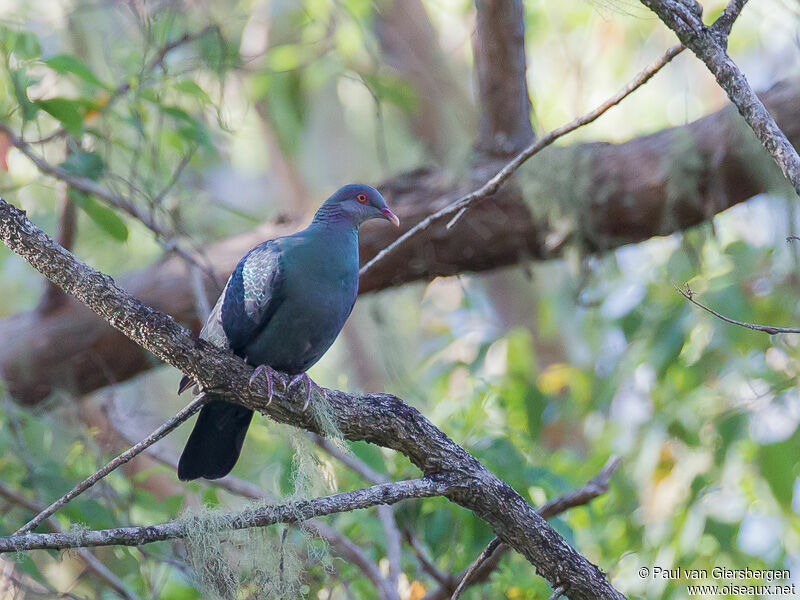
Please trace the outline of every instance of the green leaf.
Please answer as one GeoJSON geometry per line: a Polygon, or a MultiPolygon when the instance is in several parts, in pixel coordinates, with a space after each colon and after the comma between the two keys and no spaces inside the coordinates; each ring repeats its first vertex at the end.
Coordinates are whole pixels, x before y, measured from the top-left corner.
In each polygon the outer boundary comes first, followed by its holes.
{"type": "Polygon", "coordinates": [[[798,428],[792,437],[781,442],[761,446],[758,455],[758,462],[762,475],[769,485],[775,498],[786,507],[790,507],[792,503],[795,479],[797,478],[800,464],[800,428],[798,428]]]}
{"type": "Polygon", "coordinates": [[[53,98],[51,99],[37,101],[37,104],[45,111],[61,122],[64,127],[72,134],[76,136],[80,136],[82,129],[84,116],[84,112],[81,103],[76,101],[63,98],[53,98]]]}
{"type": "Polygon", "coordinates": [[[114,239],[118,241],[123,242],[128,239],[128,228],[122,219],[112,210],[98,203],[90,196],[73,188],[69,188],[69,196],[77,206],[83,210],[97,225],[114,239]]]}
{"type": "Polygon", "coordinates": [[[24,31],[13,32],[13,45],[11,49],[19,58],[26,59],[32,59],[38,57],[41,52],[41,48],[37,38],[34,34],[24,31]]]}
{"type": "Polygon", "coordinates": [[[74,57],[66,54],[62,54],[50,58],[43,61],[46,65],[60,74],[65,74],[69,73],[77,76],[85,81],[101,87],[107,87],[94,74],[87,65],[74,57]]]}
{"type": "Polygon", "coordinates": [[[27,93],[27,88],[34,82],[28,78],[24,70],[20,69],[11,71],[12,92],[18,103],[22,111],[23,120],[28,121],[34,119],[38,110],[38,106],[29,100],[27,93]]]}
{"type": "Polygon", "coordinates": [[[97,153],[89,152],[74,152],[69,155],[59,166],[70,173],[76,175],[88,178],[97,181],[105,174],[106,166],[102,158],[97,153]]]}
{"type": "Polygon", "coordinates": [[[196,98],[207,104],[213,103],[208,95],[198,84],[191,80],[182,80],[175,85],[176,89],[180,91],[196,98]]]}

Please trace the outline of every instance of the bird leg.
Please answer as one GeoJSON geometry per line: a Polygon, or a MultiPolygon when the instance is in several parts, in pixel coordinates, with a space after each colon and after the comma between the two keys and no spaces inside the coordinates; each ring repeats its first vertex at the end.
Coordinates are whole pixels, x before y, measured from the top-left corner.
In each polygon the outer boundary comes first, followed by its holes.
{"type": "Polygon", "coordinates": [[[252,387],[255,382],[262,374],[266,376],[267,386],[267,407],[272,402],[274,389],[273,377],[278,373],[268,365],[263,364],[256,367],[249,381],[249,385],[252,387]]]}
{"type": "Polygon", "coordinates": [[[312,390],[316,389],[323,397],[327,397],[326,391],[312,381],[306,372],[301,373],[301,374],[294,376],[287,387],[287,389],[291,389],[295,384],[301,381],[304,381],[306,386],[306,400],[303,406],[303,411],[307,410],[311,400],[312,394],[312,390]]]}

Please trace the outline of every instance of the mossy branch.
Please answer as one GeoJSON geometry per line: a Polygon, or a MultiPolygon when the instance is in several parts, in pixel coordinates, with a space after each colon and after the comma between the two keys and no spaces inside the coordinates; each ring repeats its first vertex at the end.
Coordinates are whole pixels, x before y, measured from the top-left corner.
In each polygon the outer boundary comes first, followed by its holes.
{"type": "MultiPolygon", "coordinates": [[[[441,491],[448,499],[470,510],[490,525],[499,538],[526,557],[552,585],[566,585],[572,600],[595,598],[622,598],[599,569],[574,550],[519,494],[443,433],[419,412],[390,394],[353,395],[329,389],[327,399],[338,428],[346,439],[367,441],[402,452],[428,477],[441,477],[459,484],[441,491]]],[[[163,360],[191,377],[205,389],[219,390],[231,401],[261,412],[276,420],[315,432],[321,429],[312,411],[303,411],[303,399],[285,390],[286,377],[271,402],[267,402],[266,383],[249,384],[253,369],[238,358],[194,336],[170,317],[141,303],[116,285],[112,278],[86,265],[39,229],[17,208],[0,199],[0,240],[63,290],[83,303],[128,337],[163,360]]]]}

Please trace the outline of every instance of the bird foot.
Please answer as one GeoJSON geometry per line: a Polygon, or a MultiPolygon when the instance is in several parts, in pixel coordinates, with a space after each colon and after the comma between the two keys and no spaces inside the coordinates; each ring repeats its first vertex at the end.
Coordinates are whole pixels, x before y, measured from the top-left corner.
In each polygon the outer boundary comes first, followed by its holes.
{"type": "Polygon", "coordinates": [[[305,381],[306,391],[306,400],[303,406],[303,411],[307,410],[310,404],[312,395],[312,390],[315,390],[324,397],[327,397],[325,390],[312,381],[306,372],[304,372],[292,378],[292,379],[286,389],[291,389],[296,384],[301,381],[305,381]]]}
{"type": "Polygon", "coordinates": [[[268,365],[258,365],[255,369],[249,381],[250,388],[252,387],[258,378],[262,375],[266,376],[267,386],[267,402],[266,406],[269,406],[273,400],[274,384],[273,377],[278,373],[268,365]]]}

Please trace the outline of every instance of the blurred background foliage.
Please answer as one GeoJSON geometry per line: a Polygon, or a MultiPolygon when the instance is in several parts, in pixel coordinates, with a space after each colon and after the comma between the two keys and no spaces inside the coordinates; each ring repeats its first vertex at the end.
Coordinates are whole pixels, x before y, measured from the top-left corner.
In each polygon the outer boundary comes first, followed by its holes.
{"type": "MultiPolygon", "coordinates": [[[[406,286],[360,299],[345,332],[311,375],[324,386],[394,392],[413,404],[536,505],[588,480],[613,453],[624,459],[607,494],[554,520],[555,527],[631,597],[684,598],[686,582],[641,580],[640,566],[787,568],[800,576],[800,350],[798,336],[769,336],[724,324],[687,303],[673,288],[688,281],[703,301],[740,320],[781,325],[796,324],[800,291],[799,247],[785,241],[798,227],[797,198],[762,195],[692,230],[590,258],[573,251],[563,260],[406,286]]],[[[463,168],[477,126],[470,44],[475,12],[469,0],[425,0],[439,61],[426,66],[427,90],[389,57],[385,40],[394,26],[391,0],[260,0],[237,2],[6,0],[0,6],[0,115],[51,163],[108,185],[169,232],[159,240],[138,221],[91,196],[71,194],[79,215],[74,252],[96,267],[117,276],[156,261],[175,240],[202,250],[205,244],[285,214],[307,215],[335,188],[348,181],[376,182],[426,162],[463,168]],[[178,39],[182,43],[163,57],[158,51],[178,39]]],[[[82,399],[58,397],[34,410],[0,402],[0,481],[32,500],[48,503],[105,462],[124,442],[145,434],[180,407],[174,369],[160,368],[82,399]]],[[[546,2],[526,1],[528,72],[536,130],[540,133],[575,117],[602,101],[673,42],[671,34],[634,0],[546,2]]],[[[236,509],[245,500],[204,482],[178,486],[172,467],[140,460],[137,467],[117,472],[57,514],[61,526],[98,528],[165,521],[202,502],[236,509]]],[[[695,119],[725,104],[724,95],[701,64],[686,52],[644,88],[573,138],[619,141],[695,119]]],[[[798,70],[798,3],[793,0],[764,0],[747,6],[731,37],[731,51],[758,90],[798,70]]],[[[485,524],[456,505],[437,499],[403,503],[396,509],[400,524],[416,534],[441,571],[454,572],[467,566],[493,536],[485,524]]],[[[138,595],[173,600],[202,597],[178,544],[159,543],[145,547],[100,549],[96,555],[138,595]]],[[[3,194],[50,232],[56,231],[63,189],[0,136],[0,186],[3,194]]],[[[292,494],[292,445],[286,429],[257,417],[234,473],[277,495],[292,494]]],[[[32,553],[4,563],[3,574],[85,598],[116,597],[104,584],[85,574],[75,554],[32,553]]],[[[376,592],[353,565],[336,559],[329,567],[309,561],[300,594],[310,599],[371,598],[376,592]]],[[[546,599],[550,589],[523,558],[510,555],[487,584],[467,591],[466,598],[546,599]]],[[[40,298],[44,283],[26,264],[0,247],[0,317],[31,309],[40,298]]],[[[372,512],[338,515],[329,521],[386,568],[384,537],[372,512]]],[[[392,479],[417,473],[404,457],[364,444],[351,444],[353,454],[392,479]]],[[[405,547],[401,597],[416,600],[437,586],[405,547]]],[[[31,516],[24,508],[1,500],[0,532],[8,535],[31,516]]],[[[320,451],[340,490],[364,485],[359,477],[320,451]]],[[[188,426],[159,444],[161,455],[176,457],[188,426]]],[[[706,14],[717,14],[725,3],[706,2],[706,14]]]]}

